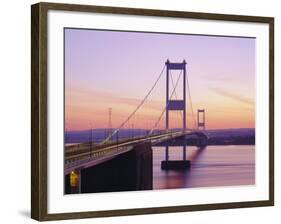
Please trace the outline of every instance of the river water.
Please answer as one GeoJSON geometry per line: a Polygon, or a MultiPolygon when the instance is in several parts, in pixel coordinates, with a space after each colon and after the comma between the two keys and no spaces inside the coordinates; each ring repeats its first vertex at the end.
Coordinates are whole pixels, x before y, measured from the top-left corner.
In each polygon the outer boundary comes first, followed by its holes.
{"type": "MultiPolygon", "coordinates": [[[[202,150],[198,150],[198,148],[193,146],[187,146],[186,159],[191,160],[191,168],[187,171],[178,171],[168,170],[170,171],[161,170],[161,162],[165,157],[165,147],[153,147],[153,189],[172,189],[179,188],[202,187],[227,186],[244,185],[255,185],[255,145],[230,145],[224,146],[208,146],[202,150]]],[[[183,158],[182,147],[169,147],[169,160],[180,160],[183,158]]]]}

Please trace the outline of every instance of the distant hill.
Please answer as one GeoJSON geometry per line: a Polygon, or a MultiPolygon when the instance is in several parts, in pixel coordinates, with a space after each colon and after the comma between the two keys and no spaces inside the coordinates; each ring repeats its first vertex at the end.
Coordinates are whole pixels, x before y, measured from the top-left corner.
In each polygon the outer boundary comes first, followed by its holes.
{"type": "Polygon", "coordinates": [[[219,130],[221,129],[215,130],[209,130],[205,132],[207,132],[209,137],[208,144],[211,145],[232,145],[230,144],[237,145],[242,145],[240,144],[247,145],[254,145],[255,143],[255,129],[250,129],[244,128],[246,129],[227,129],[219,130]]]}
{"type": "MultiPolygon", "coordinates": [[[[238,145],[251,145],[255,144],[255,129],[243,128],[239,129],[227,129],[205,130],[209,137],[208,144],[211,145],[231,145],[229,144],[238,145]]],[[[102,141],[109,136],[110,132],[106,129],[92,129],[94,130],[69,131],[65,133],[65,143],[75,143],[90,142],[91,140],[98,143],[102,141]]],[[[116,140],[117,138],[120,140],[124,138],[143,136],[149,133],[149,130],[143,129],[123,129],[119,131],[118,135],[115,135],[113,139],[116,140]]],[[[197,140],[191,136],[190,139],[191,146],[197,140]]],[[[161,131],[163,130],[155,130],[154,134],[161,131]]],[[[111,130],[114,131],[114,129],[111,130]]]]}

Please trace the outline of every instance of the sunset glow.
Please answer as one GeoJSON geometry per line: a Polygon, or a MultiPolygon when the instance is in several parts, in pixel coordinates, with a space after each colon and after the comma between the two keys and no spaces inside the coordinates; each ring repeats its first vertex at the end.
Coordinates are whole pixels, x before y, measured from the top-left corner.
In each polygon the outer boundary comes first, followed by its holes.
{"type": "MultiPolygon", "coordinates": [[[[206,129],[244,128],[255,128],[255,38],[249,38],[204,36],[146,33],[72,29],[65,29],[65,125],[67,130],[83,130],[91,128],[107,128],[109,119],[108,110],[112,107],[112,115],[111,122],[113,128],[118,127],[136,107],[152,86],[168,59],[172,62],[182,62],[184,58],[187,63],[187,74],[189,82],[195,119],[197,110],[203,107],[206,111],[206,129]]],[[[156,121],[165,107],[166,85],[166,75],[165,71],[152,94],[144,105],[125,128],[143,128],[150,129],[156,121]]],[[[182,119],[179,112],[172,112],[170,121],[171,128],[182,127],[182,119]]],[[[190,101],[187,92],[187,128],[194,128],[194,121],[192,114],[190,101]]],[[[175,95],[180,98],[182,85],[181,81],[175,95]]],[[[165,116],[163,116],[158,128],[165,128],[165,116]]],[[[174,80],[176,80],[179,72],[174,71],[174,80]]]]}

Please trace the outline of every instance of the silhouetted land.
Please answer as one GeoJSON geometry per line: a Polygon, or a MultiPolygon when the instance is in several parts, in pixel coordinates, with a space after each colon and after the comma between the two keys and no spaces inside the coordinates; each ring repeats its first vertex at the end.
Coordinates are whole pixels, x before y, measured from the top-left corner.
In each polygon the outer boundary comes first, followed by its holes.
{"type": "MultiPolygon", "coordinates": [[[[208,130],[205,132],[209,135],[208,145],[255,145],[255,129],[219,129],[217,130],[208,130]]],[[[70,143],[75,143],[90,142],[91,140],[98,143],[105,139],[110,133],[107,129],[92,129],[94,130],[73,131],[69,131],[65,133],[65,143],[69,144],[70,143]]],[[[113,140],[121,139],[130,138],[141,136],[143,136],[149,133],[149,130],[141,129],[121,129],[118,135],[114,136],[113,140]]],[[[190,136],[188,145],[196,145],[196,138],[193,138],[193,136],[190,136]]],[[[155,134],[163,130],[157,130],[153,133],[155,134]]]]}
{"type": "MultiPolygon", "coordinates": [[[[207,132],[209,137],[208,141],[208,145],[254,145],[255,143],[255,129],[225,129],[223,130],[208,130],[207,132]]],[[[191,145],[195,144],[196,140],[196,139],[191,138],[189,142],[190,146],[191,145]]]]}

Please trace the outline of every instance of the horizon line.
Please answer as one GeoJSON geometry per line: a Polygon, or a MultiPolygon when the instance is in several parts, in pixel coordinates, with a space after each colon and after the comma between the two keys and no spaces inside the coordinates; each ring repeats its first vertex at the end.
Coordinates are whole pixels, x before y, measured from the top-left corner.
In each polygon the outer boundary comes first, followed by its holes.
{"type": "MultiPolygon", "coordinates": [[[[63,132],[77,132],[82,131],[99,130],[114,130],[119,128],[90,128],[89,129],[85,129],[71,130],[66,130],[63,132]]],[[[216,130],[230,130],[247,129],[255,129],[255,127],[248,127],[244,128],[240,127],[242,128],[216,128],[206,129],[203,131],[216,130]]],[[[123,128],[121,129],[119,130],[150,130],[152,129],[140,128],[123,128]]],[[[170,128],[169,130],[182,129],[180,128],[170,128]]],[[[186,128],[187,130],[189,129],[193,130],[197,130],[198,129],[186,128]]],[[[165,128],[163,129],[154,129],[157,130],[165,130],[165,128]]]]}

